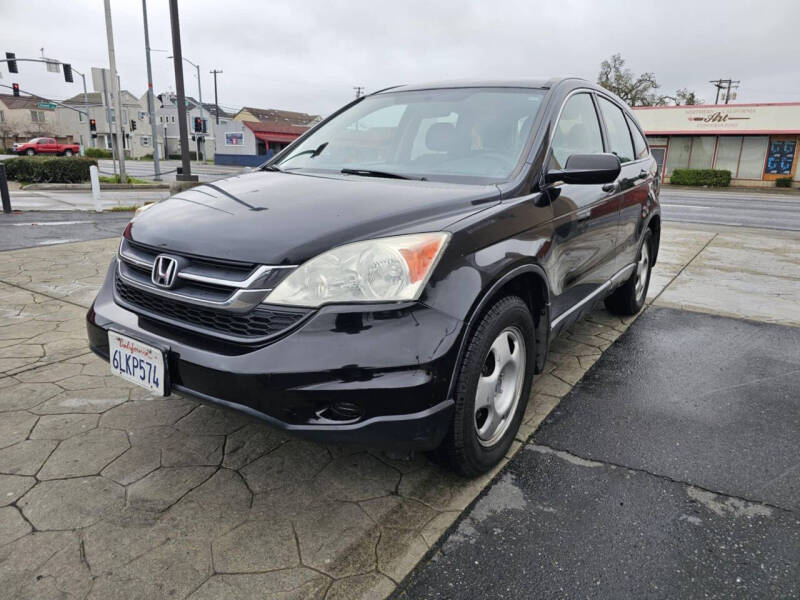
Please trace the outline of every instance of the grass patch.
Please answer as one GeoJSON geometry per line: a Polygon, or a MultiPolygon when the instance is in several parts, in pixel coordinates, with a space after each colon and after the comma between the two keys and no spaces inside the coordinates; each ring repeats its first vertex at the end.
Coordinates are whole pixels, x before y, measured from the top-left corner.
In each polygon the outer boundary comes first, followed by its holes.
{"type": "MultiPolygon", "coordinates": [[[[99,176],[98,178],[100,183],[120,183],[120,175],[115,175],[113,176],[99,176]]],[[[127,183],[137,185],[152,184],[153,182],[148,180],[127,176],[127,183]]]]}
{"type": "Polygon", "coordinates": [[[122,206],[116,206],[106,209],[110,212],[133,212],[140,207],[137,205],[124,205],[122,206]]]}

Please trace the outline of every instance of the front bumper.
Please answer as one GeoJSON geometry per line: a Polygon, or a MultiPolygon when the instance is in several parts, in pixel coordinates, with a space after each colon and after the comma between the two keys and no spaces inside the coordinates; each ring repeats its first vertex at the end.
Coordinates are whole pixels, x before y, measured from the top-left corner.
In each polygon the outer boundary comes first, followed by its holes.
{"type": "Polygon", "coordinates": [[[448,429],[454,401],[447,397],[463,323],[420,303],[324,307],[309,316],[300,325],[273,342],[257,345],[234,344],[141,316],[115,303],[113,264],[87,317],[87,328],[91,350],[108,360],[108,329],[116,331],[167,350],[167,364],[171,389],[209,403],[242,411],[292,433],[320,441],[409,449],[430,449],[438,446],[448,429]]]}

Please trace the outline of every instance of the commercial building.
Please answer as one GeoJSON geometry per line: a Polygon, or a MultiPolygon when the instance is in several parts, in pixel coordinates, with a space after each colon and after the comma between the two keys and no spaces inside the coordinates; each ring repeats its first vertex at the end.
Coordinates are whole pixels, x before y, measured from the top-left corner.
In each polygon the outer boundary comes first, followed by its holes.
{"type": "Polygon", "coordinates": [[[659,163],[663,180],[667,183],[673,171],[678,168],[730,170],[732,177],[731,185],[774,187],[776,179],[790,177],[793,187],[800,187],[800,171],[797,167],[800,136],[800,102],[782,103],[638,107],[633,109],[646,134],[653,153],[659,163]]]}
{"type": "Polygon", "coordinates": [[[59,143],[71,143],[79,138],[73,138],[60,127],[55,111],[56,105],[46,99],[33,96],[14,96],[10,94],[0,94],[0,149],[11,148],[14,143],[22,143],[32,138],[45,136],[56,138],[59,143]]]}

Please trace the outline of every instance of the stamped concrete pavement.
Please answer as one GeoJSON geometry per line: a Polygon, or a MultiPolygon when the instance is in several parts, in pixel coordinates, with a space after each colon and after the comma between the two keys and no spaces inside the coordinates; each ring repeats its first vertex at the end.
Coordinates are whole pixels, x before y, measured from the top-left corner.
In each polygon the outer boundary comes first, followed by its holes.
{"type": "MultiPolygon", "coordinates": [[[[495,474],[464,481],[438,468],[422,455],[405,462],[380,453],[351,447],[315,444],[291,438],[248,417],[200,405],[182,397],[155,398],[109,374],[107,365],[86,351],[83,318],[118,242],[112,239],[4,252],[0,268],[0,597],[73,598],[381,598],[393,590],[495,474]]],[[[632,321],[596,311],[555,342],[545,372],[537,378],[513,454],[632,321]]],[[[739,234],[700,230],[666,230],[649,300],[659,303],[679,302],[671,292],[678,285],[680,303],[704,310],[703,298],[692,298],[693,272],[705,265],[706,253],[727,242],[751,245],[737,260],[756,271],[768,271],[767,261],[752,256],[776,252],[739,234]]],[[[790,253],[797,251],[798,241],[785,238],[790,253]]],[[[719,278],[729,283],[727,270],[719,278]]]]}

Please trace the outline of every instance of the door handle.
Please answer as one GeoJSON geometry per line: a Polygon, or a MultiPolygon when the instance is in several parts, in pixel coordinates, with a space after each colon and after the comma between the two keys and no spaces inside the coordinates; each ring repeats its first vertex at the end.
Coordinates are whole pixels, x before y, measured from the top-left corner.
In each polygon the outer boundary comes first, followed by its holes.
{"type": "Polygon", "coordinates": [[[638,177],[639,179],[646,178],[649,176],[649,172],[645,170],[641,170],[639,173],[638,177]]]}
{"type": "Polygon", "coordinates": [[[603,185],[602,188],[603,191],[608,193],[612,193],[618,190],[618,183],[616,182],[611,182],[613,183],[608,183],[603,185]]]}

